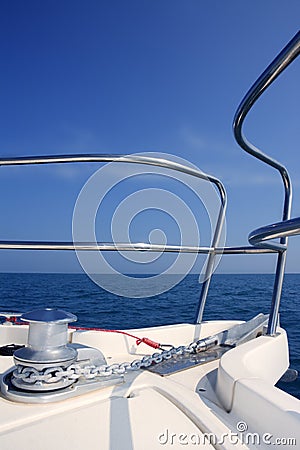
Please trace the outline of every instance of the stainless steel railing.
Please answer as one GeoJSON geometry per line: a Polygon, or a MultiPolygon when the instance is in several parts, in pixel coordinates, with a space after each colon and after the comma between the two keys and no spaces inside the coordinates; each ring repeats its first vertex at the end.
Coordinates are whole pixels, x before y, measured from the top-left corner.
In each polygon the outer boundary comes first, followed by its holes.
{"type": "Polygon", "coordinates": [[[219,255],[228,254],[232,255],[239,254],[264,254],[277,253],[277,250],[263,247],[243,246],[222,247],[188,246],[164,245],[139,242],[133,243],[124,243],[120,242],[116,243],[104,242],[93,243],[85,242],[74,242],[20,241],[6,240],[4,241],[0,241],[0,250],[35,250],[82,251],[144,251],[155,252],[182,253],[212,254],[219,255]]]}
{"type": "Polygon", "coordinates": [[[4,158],[0,159],[0,166],[33,165],[65,163],[89,163],[94,162],[98,163],[114,161],[112,162],[143,164],[161,167],[181,172],[212,183],[216,186],[220,199],[220,206],[217,220],[210,247],[190,246],[160,245],[145,243],[124,243],[120,242],[116,243],[62,242],[32,241],[0,241],[0,250],[6,249],[25,250],[96,251],[136,251],[190,253],[204,254],[208,254],[204,279],[202,287],[197,316],[197,322],[201,322],[203,312],[214,267],[215,259],[217,255],[226,254],[254,254],[277,253],[276,249],[249,246],[231,247],[218,247],[218,245],[224,222],[227,200],[226,191],[221,181],[212,176],[190,167],[171,161],[161,158],[148,157],[139,155],[81,155],[60,155],[4,158]]]}
{"type": "Polygon", "coordinates": [[[274,245],[276,246],[281,244],[268,242],[269,240],[274,239],[291,236],[300,235],[300,217],[299,217],[288,220],[279,222],[266,226],[259,228],[255,230],[250,233],[248,239],[251,245],[258,246],[262,245],[264,247],[269,244],[270,245],[274,245]]]}
{"type": "Polygon", "coordinates": [[[208,254],[205,277],[198,307],[196,323],[201,322],[215,261],[216,256],[222,254],[256,254],[277,253],[278,257],[269,324],[268,333],[272,335],[276,330],[286,257],[287,241],[287,236],[300,234],[300,218],[290,220],[292,193],[290,178],[284,166],[262,152],[247,140],[243,135],[242,128],[246,115],[259,97],[264,91],[275,79],[296,57],[300,51],[300,33],[298,33],[268,67],[251,88],[242,101],[236,113],[234,121],[234,134],[239,145],[246,151],[262,161],[278,170],[282,177],[285,193],[283,209],[283,221],[254,231],[249,236],[250,246],[228,247],[219,247],[219,242],[224,222],[227,200],[225,188],[219,179],[192,168],[166,159],[136,155],[60,155],[29,157],[4,158],[0,159],[0,166],[53,164],[60,163],[118,162],[153,165],[181,172],[213,183],[217,188],[220,198],[220,206],[217,222],[213,234],[211,246],[207,247],[189,246],[160,245],[145,243],[108,243],[25,241],[0,241],[0,249],[35,250],[122,251],[178,252],[208,254]],[[275,238],[280,238],[280,243],[269,241],[275,238]]]}
{"type": "Polygon", "coordinates": [[[160,158],[149,157],[137,155],[55,155],[51,156],[45,156],[19,157],[0,159],[0,166],[33,165],[65,163],[117,162],[143,164],[162,167],[184,173],[212,183],[216,186],[220,199],[220,206],[217,221],[213,234],[211,247],[189,246],[162,245],[137,242],[136,243],[108,242],[88,243],[90,242],[59,242],[37,241],[20,241],[4,240],[0,241],[0,249],[25,250],[94,251],[137,251],[187,253],[208,254],[204,281],[202,286],[197,315],[197,323],[201,322],[210,283],[214,268],[215,259],[217,255],[228,254],[255,254],[278,253],[277,249],[262,245],[258,246],[219,247],[218,245],[224,222],[227,200],[226,192],[224,187],[220,180],[212,176],[190,167],[175,162],[160,158]]]}
{"type": "MultiPolygon", "coordinates": [[[[218,191],[220,199],[220,206],[216,223],[212,238],[211,247],[187,247],[165,245],[165,246],[146,243],[97,243],[96,245],[92,243],[52,242],[0,241],[0,249],[37,250],[65,250],[88,251],[94,250],[107,251],[135,251],[170,252],[199,253],[208,254],[204,278],[202,285],[201,298],[201,318],[214,268],[215,259],[217,255],[223,253],[223,249],[215,250],[218,246],[224,223],[227,201],[226,191],[221,181],[215,177],[188,166],[162,158],[158,158],[140,155],[120,155],[100,154],[78,155],[61,155],[41,156],[19,157],[0,159],[0,166],[31,165],[67,163],[87,163],[95,162],[99,163],[108,162],[127,163],[142,164],[161,167],[181,172],[209,182],[214,184],[218,191]]],[[[241,247],[241,252],[248,252],[252,253],[252,249],[241,247]]],[[[237,252],[239,248],[232,248],[231,252],[237,252]]]]}
{"type": "MultiPolygon", "coordinates": [[[[282,178],[285,193],[283,209],[282,220],[285,221],[290,219],[292,199],[292,189],[289,175],[285,167],[280,163],[265,154],[246,139],[243,133],[242,129],[244,121],[249,111],[261,95],[279,75],[300,53],[300,33],[299,31],[267,68],[252,86],[240,104],[235,115],[233,127],[235,137],[238,143],[245,151],[279,171],[282,178]]],[[[265,242],[265,238],[259,234],[255,237],[250,234],[250,243],[267,246],[278,250],[278,255],[270,316],[268,327],[268,334],[275,334],[278,321],[278,317],[286,260],[287,234],[283,233],[279,244],[275,243],[265,242]]],[[[268,227],[268,234],[270,230],[268,227]]]]}

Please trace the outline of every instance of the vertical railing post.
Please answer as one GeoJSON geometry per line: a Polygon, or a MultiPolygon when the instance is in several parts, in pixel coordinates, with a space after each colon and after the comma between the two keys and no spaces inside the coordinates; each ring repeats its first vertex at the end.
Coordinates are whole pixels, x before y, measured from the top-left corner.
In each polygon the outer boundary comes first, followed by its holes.
{"type": "MultiPolygon", "coordinates": [[[[202,285],[196,316],[196,324],[201,322],[203,318],[203,315],[211,280],[215,268],[215,264],[216,254],[213,250],[208,256],[206,266],[206,268],[202,285]]],[[[222,184],[220,182],[219,191],[221,194],[221,204],[217,221],[215,228],[211,246],[214,250],[219,244],[219,243],[224,224],[227,203],[227,199],[226,192],[222,184]]]]}

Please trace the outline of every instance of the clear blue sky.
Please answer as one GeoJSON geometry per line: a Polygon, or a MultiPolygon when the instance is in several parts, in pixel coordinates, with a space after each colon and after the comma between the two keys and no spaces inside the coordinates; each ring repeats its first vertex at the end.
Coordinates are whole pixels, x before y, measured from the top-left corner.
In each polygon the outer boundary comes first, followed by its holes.
{"type": "MultiPolygon", "coordinates": [[[[166,152],[187,159],[201,169],[222,179],[227,188],[229,200],[227,219],[227,245],[242,245],[247,243],[247,234],[255,228],[281,219],[282,189],[279,176],[273,171],[242,152],[234,142],[231,125],[235,110],[246,91],[264,68],[298,30],[300,13],[300,2],[295,0],[209,1],[200,0],[64,1],[5,1],[0,4],[1,77],[0,94],[0,154],[4,156],[68,153],[107,153],[166,152]]],[[[0,239],[72,240],[71,220],[74,204],[82,186],[97,166],[63,166],[18,168],[0,168],[1,210],[0,239]]],[[[246,123],[245,131],[253,142],[287,166],[294,182],[293,215],[300,215],[299,94],[300,61],[296,61],[259,101],[246,123]]],[[[70,253],[42,252],[37,254],[3,251],[0,255],[0,272],[23,271],[65,272],[80,271],[76,256],[70,253]]],[[[271,272],[274,265],[274,257],[226,256],[220,265],[219,272],[271,272]]],[[[290,272],[300,272],[299,256],[300,242],[293,238],[287,265],[290,272]]],[[[148,215],[138,229],[149,223],[148,215]]]]}

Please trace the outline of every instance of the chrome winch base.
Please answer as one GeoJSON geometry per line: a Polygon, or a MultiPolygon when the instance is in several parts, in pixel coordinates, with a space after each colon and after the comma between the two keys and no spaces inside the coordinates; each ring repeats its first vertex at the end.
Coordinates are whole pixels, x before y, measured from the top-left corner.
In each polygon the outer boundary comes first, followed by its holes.
{"type": "Polygon", "coordinates": [[[47,383],[47,375],[60,368],[66,368],[77,360],[77,351],[68,344],[68,323],[78,320],[75,315],[59,310],[48,309],[37,310],[26,313],[19,318],[29,323],[28,341],[26,346],[18,350],[14,353],[14,360],[16,368],[13,372],[11,382],[16,388],[36,391],[60,389],[72,384],[73,380],[54,378],[51,384],[47,383]],[[32,372],[37,374],[42,371],[45,376],[44,380],[40,380],[35,382],[33,377],[29,378],[32,372]]]}
{"type": "MultiPolygon", "coordinates": [[[[26,384],[26,389],[24,389],[24,384],[19,384],[23,387],[19,388],[16,382],[16,372],[19,368],[13,367],[3,374],[0,381],[1,392],[4,397],[14,402],[31,403],[49,403],[63,400],[106,387],[120,384],[124,382],[124,375],[111,375],[104,377],[89,379],[82,377],[77,379],[62,381],[64,378],[59,382],[55,381],[45,382],[37,381],[32,383],[38,385],[41,389],[28,389],[29,383],[26,384]]],[[[101,366],[107,364],[103,355],[99,350],[79,344],[70,344],[70,347],[77,351],[76,366],[80,365],[83,369],[91,365],[96,366],[101,366]]],[[[60,371],[58,366],[49,370],[57,373],[57,378],[59,378],[59,374],[63,372],[63,369],[60,371]]],[[[28,371],[26,373],[30,375],[35,374],[32,368],[27,367],[28,371]]],[[[44,373],[50,369],[44,369],[44,373]]]]}
{"type": "Polygon", "coordinates": [[[1,391],[3,395],[13,401],[37,403],[53,402],[106,386],[122,383],[123,379],[122,375],[113,375],[96,379],[89,379],[72,375],[72,367],[76,367],[80,372],[85,373],[86,368],[93,366],[100,367],[106,365],[106,359],[100,350],[79,344],[68,344],[68,323],[78,320],[75,315],[60,310],[44,309],[29,312],[21,316],[21,320],[29,323],[28,341],[26,346],[15,351],[13,358],[16,365],[3,374],[0,381],[1,391]]]}

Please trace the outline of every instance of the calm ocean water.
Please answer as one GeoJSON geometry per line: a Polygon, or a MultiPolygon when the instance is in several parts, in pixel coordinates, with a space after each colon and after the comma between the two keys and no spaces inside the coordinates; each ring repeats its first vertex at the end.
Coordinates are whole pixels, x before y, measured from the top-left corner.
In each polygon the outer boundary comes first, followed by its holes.
{"type": "MultiPolygon", "coordinates": [[[[117,329],[134,328],[185,322],[194,322],[200,290],[197,275],[189,275],[176,286],[169,291],[158,296],[144,299],[132,299],[116,296],[103,290],[96,285],[84,274],[0,274],[0,310],[13,310],[26,311],[43,307],[52,307],[64,309],[77,315],[79,326],[97,327],[117,329]]],[[[205,312],[204,319],[236,319],[247,320],[260,312],[268,313],[272,292],[273,275],[215,275],[212,282],[205,312]]],[[[281,306],[281,324],[288,332],[290,348],[290,366],[300,371],[300,332],[299,328],[300,318],[299,298],[300,286],[300,274],[287,274],[285,278],[283,296],[281,306]]],[[[279,387],[300,399],[300,382],[299,377],[294,383],[280,383],[279,387]]]]}

